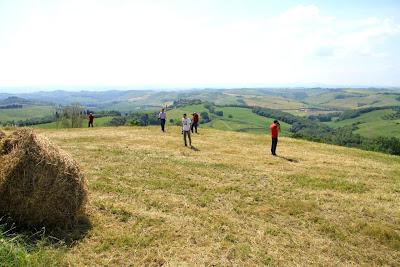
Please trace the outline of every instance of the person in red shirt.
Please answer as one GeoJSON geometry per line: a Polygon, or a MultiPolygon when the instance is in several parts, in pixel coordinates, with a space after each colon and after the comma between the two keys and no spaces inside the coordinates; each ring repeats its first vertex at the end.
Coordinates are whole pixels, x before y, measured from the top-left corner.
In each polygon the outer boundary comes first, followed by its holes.
{"type": "Polygon", "coordinates": [[[271,151],[272,155],[276,156],[276,151],[278,140],[278,136],[280,129],[280,124],[278,120],[274,120],[274,121],[270,126],[272,141],[271,147],[271,151]]]}
{"type": "Polygon", "coordinates": [[[193,133],[195,129],[195,133],[197,134],[198,133],[197,130],[198,125],[199,121],[199,116],[195,111],[192,115],[192,119],[191,132],[193,133]]]}

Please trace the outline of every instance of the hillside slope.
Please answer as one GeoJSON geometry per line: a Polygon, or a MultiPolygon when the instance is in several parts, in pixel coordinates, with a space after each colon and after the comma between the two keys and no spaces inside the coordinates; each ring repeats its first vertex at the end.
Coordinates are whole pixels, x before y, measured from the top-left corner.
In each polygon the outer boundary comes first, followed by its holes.
{"type": "Polygon", "coordinates": [[[326,266],[349,265],[400,265],[400,157],[286,138],[281,138],[278,148],[279,157],[271,157],[268,152],[269,136],[201,129],[201,134],[192,137],[195,150],[184,147],[179,127],[168,128],[166,133],[161,133],[158,127],[134,128],[122,127],[66,130],[38,130],[67,151],[81,164],[89,181],[90,201],[88,209],[92,227],[86,236],[71,247],[47,247],[48,254],[44,253],[43,260],[56,254],[62,254],[57,259],[59,264],[99,266],[158,265],[177,266],[209,265],[220,266],[234,265],[243,266],[268,265],[315,265],[326,266]]]}

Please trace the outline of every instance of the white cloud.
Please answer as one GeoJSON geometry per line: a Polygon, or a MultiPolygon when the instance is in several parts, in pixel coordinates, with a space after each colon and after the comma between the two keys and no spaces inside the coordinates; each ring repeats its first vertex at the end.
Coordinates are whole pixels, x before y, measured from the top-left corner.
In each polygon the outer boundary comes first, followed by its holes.
{"type": "Polygon", "coordinates": [[[340,83],[345,70],[355,72],[358,64],[365,64],[365,58],[374,63],[374,67],[363,66],[358,73],[371,76],[386,54],[378,46],[389,37],[399,34],[400,28],[392,19],[370,18],[346,20],[326,15],[316,6],[296,6],[275,17],[251,21],[238,21],[234,23],[216,23],[213,18],[206,15],[193,17],[147,2],[124,2],[120,5],[99,5],[97,1],[71,1],[51,10],[37,10],[25,19],[24,23],[0,45],[0,85],[17,84],[106,84],[135,85],[139,84],[156,85],[235,84],[239,85],[308,82],[340,83]]]}

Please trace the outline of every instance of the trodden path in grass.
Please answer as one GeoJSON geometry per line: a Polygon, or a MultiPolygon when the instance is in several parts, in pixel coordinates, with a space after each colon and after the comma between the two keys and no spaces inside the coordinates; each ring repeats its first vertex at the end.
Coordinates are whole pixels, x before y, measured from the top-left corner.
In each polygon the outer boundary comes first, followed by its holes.
{"type": "Polygon", "coordinates": [[[80,163],[89,181],[90,199],[88,211],[93,227],[85,238],[70,248],[64,250],[64,263],[72,265],[107,266],[137,266],[150,265],[183,266],[206,265],[220,266],[293,265],[315,265],[326,266],[349,265],[400,265],[400,157],[286,138],[281,138],[278,147],[278,157],[272,157],[269,152],[270,136],[264,136],[205,129],[201,129],[201,134],[191,136],[195,150],[184,147],[180,127],[168,128],[166,133],[162,133],[158,127],[122,127],[67,130],[38,130],[67,151],[80,163]]]}

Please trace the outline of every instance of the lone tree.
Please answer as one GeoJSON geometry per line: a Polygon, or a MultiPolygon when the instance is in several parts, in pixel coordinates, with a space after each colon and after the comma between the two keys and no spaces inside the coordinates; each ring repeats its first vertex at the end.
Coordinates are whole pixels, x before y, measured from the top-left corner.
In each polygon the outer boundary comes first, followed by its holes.
{"type": "Polygon", "coordinates": [[[83,112],[83,108],[79,103],[75,103],[70,106],[64,107],[59,115],[58,121],[57,124],[59,128],[60,124],[65,128],[78,128],[82,127],[82,125],[84,118],[83,112]]]}

